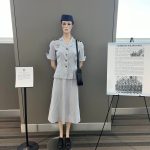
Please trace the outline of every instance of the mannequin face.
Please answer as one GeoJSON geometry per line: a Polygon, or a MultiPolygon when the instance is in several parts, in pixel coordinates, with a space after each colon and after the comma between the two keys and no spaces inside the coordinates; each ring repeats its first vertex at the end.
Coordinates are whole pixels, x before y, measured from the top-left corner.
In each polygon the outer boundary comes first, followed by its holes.
{"type": "Polygon", "coordinates": [[[61,22],[63,33],[66,34],[71,33],[71,32],[73,25],[71,21],[62,21],[62,24],[61,22]]]}

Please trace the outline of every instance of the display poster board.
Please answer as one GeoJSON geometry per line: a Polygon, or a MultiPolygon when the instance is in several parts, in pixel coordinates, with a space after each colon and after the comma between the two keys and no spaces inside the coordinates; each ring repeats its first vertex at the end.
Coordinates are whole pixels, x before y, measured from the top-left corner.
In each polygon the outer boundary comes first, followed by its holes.
{"type": "Polygon", "coordinates": [[[146,43],[108,43],[107,64],[107,95],[120,95],[139,96],[150,96],[150,44],[146,43]]]}
{"type": "Polygon", "coordinates": [[[18,87],[33,87],[33,67],[15,67],[16,75],[16,80],[15,85],[16,89],[18,87]]]}

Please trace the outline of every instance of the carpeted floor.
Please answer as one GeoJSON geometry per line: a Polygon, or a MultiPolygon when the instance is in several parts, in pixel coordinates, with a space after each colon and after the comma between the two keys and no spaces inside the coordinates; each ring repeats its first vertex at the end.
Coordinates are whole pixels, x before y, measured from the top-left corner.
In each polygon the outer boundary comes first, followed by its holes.
{"type": "MultiPolygon", "coordinates": [[[[131,115],[129,116],[116,116],[113,124],[112,125],[112,131],[110,132],[104,132],[100,142],[98,146],[97,150],[150,150],[150,123],[146,115],[131,115]]],[[[19,118],[1,118],[0,121],[0,150],[16,150],[19,145],[24,142],[25,142],[25,134],[20,133],[20,122],[19,118]]],[[[96,131],[98,132],[80,133],[76,133],[72,132],[71,136],[72,142],[72,150],[95,150],[95,146],[97,142],[100,131],[96,131]]],[[[51,140],[52,140],[54,135],[48,132],[43,132],[41,133],[29,133],[29,139],[30,141],[34,141],[38,143],[40,147],[40,150],[46,150],[47,148],[47,143],[51,140]]]]}

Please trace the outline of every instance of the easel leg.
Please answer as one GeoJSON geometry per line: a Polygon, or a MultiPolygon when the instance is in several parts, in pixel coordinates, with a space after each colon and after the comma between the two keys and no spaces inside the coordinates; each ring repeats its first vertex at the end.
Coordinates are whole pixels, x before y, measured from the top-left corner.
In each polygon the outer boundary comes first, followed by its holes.
{"type": "Polygon", "coordinates": [[[145,95],[144,98],[143,96],[146,108],[149,121],[150,121],[150,117],[147,105],[145,95]]]}
{"type": "Polygon", "coordinates": [[[117,106],[118,107],[119,98],[119,94],[117,100],[114,113],[112,119],[112,124],[113,122],[115,117],[116,111],[117,106]]]}
{"type": "Polygon", "coordinates": [[[35,142],[31,141],[28,140],[28,128],[27,123],[28,125],[27,120],[27,100],[26,87],[24,89],[24,105],[25,109],[24,107],[25,111],[25,126],[26,138],[26,142],[23,143],[17,147],[17,150],[38,150],[39,149],[39,145],[35,142]]]}
{"type": "Polygon", "coordinates": [[[26,146],[28,147],[29,146],[28,135],[28,130],[27,123],[28,125],[27,120],[27,106],[26,93],[26,88],[24,88],[24,98],[25,112],[25,129],[26,133],[25,131],[26,135],[26,146]]]}
{"type": "MultiPolygon", "coordinates": [[[[103,133],[103,131],[105,126],[106,120],[107,122],[109,112],[114,98],[114,96],[113,94],[110,105],[109,106],[105,120],[101,131],[99,135],[99,138],[96,145],[95,150],[97,150],[98,145],[100,140],[103,133]]],[[[109,101],[109,97],[108,95],[108,99],[109,101]]]]}

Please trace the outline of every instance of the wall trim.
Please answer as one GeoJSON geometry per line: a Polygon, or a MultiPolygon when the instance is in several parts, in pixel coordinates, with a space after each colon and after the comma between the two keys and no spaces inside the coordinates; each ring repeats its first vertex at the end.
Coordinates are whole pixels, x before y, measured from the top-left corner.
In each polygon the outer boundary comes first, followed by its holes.
{"type": "MultiPolygon", "coordinates": [[[[73,124],[72,127],[72,131],[94,131],[101,130],[102,128],[104,123],[81,123],[77,124],[73,124]]],[[[54,131],[58,131],[58,129],[57,124],[54,124],[47,123],[43,124],[28,124],[28,131],[31,132],[39,132],[54,131]]],[[[137,108],[117,108],[116,111],[116,115],[132,115],[143,114],[147,114],[146,109],[145,107],[139,107],[137,108]]],[[[111,122],[107,122],[105,125],[104,131],[111,131],[111,122]]],[[[21,132],[25,132],[25,124],[21,124],[21,132]]],[[[111,113],[113,115],[115,108],[112,108],[111,113]]],[[[150,111],[150,107],[148,107],[149,113],[150,111]]]]}
{"type": "MultiPolygon", "coordinates": [[[[78,124],[73,124],[72,127],[72,131],[97,131],[102,129],[104,123],[80,123],[78,124]]],[[[39,132],[54,131],[58,131],[58,127],[57,124],[54,124],[46,123],[44,124],[28,124],[28,132],[39,132]]],[[[107,122],[105,125],[104,131],[111,131],[111,122],[107,122]]],[[[25,132],[25,124],[21,124],[21,132],[25,132]]]]}
{"type": "MultiPolygon", "coordinates": [[[[117,108],[116,111],[116,115],[134,115],[143,114],[147,114],[146,108],[144,107],[139,107],[137,108],[117,108]]],[[[115,110],[115,108],[112,108],[111,115],[113,115],[115,110]]],[[[148,110],[150,114],[150,107],[148,107],[148,110]]]]}
{"type": "Polygon", "coordinates": [[[9,109],[7,110],[0,110],[0,117],[20,117],[20,109],[9,109]]]}
{"type": "Polygon", "coordinates": [[[13,44],[14,43],[13,38],[0,38],[0,44],[13,44]]]}

